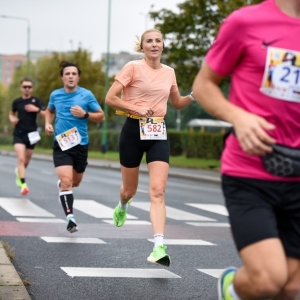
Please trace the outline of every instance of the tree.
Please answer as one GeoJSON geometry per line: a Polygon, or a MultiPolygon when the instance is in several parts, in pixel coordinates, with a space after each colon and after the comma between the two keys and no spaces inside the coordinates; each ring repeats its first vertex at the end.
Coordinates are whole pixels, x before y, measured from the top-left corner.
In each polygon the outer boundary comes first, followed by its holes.
{"type": "MultiPolygon", "coordinates": [[[[179,9],[178,13],[165,9],[150,12],[150,17],[156,22],[155,27],[161,31],[164,36],[166,46],[164,50],[164,54],[162,62],[174,68],[176,73],[177,81],[180,90],[190,91],[192,85],[201,65],[203,58],[210,47],[214,39],[221,24],[227,15],[236,9],[248,4],[252,4],[262,2],[263,0],[189,0],[177,5],[179,9]]],[[[182,111],[183,119],[187,120],[191,119],[184,115],[193,111],[194,116],[195,109],[186,109],[182,111]]],[[[227,79],[222,83],[222,88],[225,93],[228,91],[229,80],[227,79]]],[[[202,115],[205,112],[201,109],[197,111],[202,115]]],[[[169,110],[170,114],[174,114],[175,111],[169,110]]]]}

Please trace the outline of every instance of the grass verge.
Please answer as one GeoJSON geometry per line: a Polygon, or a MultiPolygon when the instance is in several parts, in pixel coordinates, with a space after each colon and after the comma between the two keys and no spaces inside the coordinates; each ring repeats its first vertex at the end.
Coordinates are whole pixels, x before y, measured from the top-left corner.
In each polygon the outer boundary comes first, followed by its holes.
{"type": "MultiPolygon", "coordinates": [[[[180,167],[198,169],[213,170],[218,171],[220,167],[220,161],[213,159],[191,158],[187,158],[184,156],[170,156],[170,165],[174,167],[180,167]]],[[[119,161],[119,153],[117,152],[110,151],[103,153],[100,151],[89,151],[89,158],[96,159],[101,159],[111,161],[119,161]]],[[[35,153],[52,155],[52,149],[47,149],[36,147],[34,151],[35,153]]],[[[0,150],[10,151],[14,151],[13,146],[11,145],[0,145],[0,150]]],[[[142,161],[145,162],[145,155],[142,161]]]]}

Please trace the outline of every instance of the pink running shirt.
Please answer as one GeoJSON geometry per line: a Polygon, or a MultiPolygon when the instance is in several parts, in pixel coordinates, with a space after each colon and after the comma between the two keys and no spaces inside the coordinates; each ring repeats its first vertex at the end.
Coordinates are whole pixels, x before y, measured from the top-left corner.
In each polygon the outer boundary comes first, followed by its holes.
{"type": "MultiPolygon", "coordinates": [[[[229,101],[246,110],[263,117],[269,122],[275,125],[276,129],[268,132],[280,144],[300,149],[300,24],[300,20],[290,17],[279,10],[274,0],[267,0],[257,5],[246,6],[232,13],[223,23],[216,39],[204,60],[213,71],[222,76],[231,75],[231,84],[229,96],[229,101]]],[[[233,176],[272,180],[288,181],[297,180],[300,178],[286,178],[273,176],[264,169],[260,156],[251,156],[242,150],[235,136],[231,134],[226,141],[226,146],[221,159],[221,173],[233,176]]]]}
{"type": "MultiPolygon", "coordinates": [[[[178,90],[175,73],[174,69],[166,65],[161,64],[162,67],[158,69],[154,69],[149,66],[144,59],[140,60],[128,62],[114,79],[118,81],[124,86],[122,93],[122,99],[136,105],[145,106],[151,105],[154,112],[153,116],[165,116],[167,109],[167,103],[170,93],[178,90]]],[[[131,114],[136,114],[136,112],[128,111],[131,114]]]]}

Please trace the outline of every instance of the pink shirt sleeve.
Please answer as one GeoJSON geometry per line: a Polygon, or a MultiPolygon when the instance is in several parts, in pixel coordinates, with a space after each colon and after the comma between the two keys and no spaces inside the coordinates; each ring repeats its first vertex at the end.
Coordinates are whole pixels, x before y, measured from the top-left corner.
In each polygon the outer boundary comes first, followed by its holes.
{"type": "Polygon", "coordinates": [[[209,50],[205,58],[205,61],[214,72],[221,76],[226,76],[230,74],[235,67],[244,49],[244,43],[245,35],[243,17],[238,10],[227,17],[224,22],[221,26],[218,34],[213,44],[209,50]]]}

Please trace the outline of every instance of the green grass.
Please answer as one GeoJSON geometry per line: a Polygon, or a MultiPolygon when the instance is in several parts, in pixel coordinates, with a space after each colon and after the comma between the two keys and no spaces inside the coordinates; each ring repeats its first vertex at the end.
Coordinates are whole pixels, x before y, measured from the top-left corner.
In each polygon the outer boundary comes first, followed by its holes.
{"type": "MultiPolygon", "coordinates": [[[[170,165],[174,167],[182,167],[198,169],[215,170],[219,170],[220,164],[220,160],[211,159],[191,158],[187,158],[184,156],[170,156],[170,165]]],[[[93,151],[89,151],[89,158],[106,160],[113,161],[119,161],[119,153],[115,152],[109,151],[105,153],[93,151]]],[[[40,154],[47,154],[52,155],[52,149],[47,149],[36,147],[34,151],[40,154]]],[[[12,145],[0,145],[0,150],[13,151],[14,150],[12,145]]],[[[145,155],[143,158],[143,162],[145,162],[145,155]]]]}

